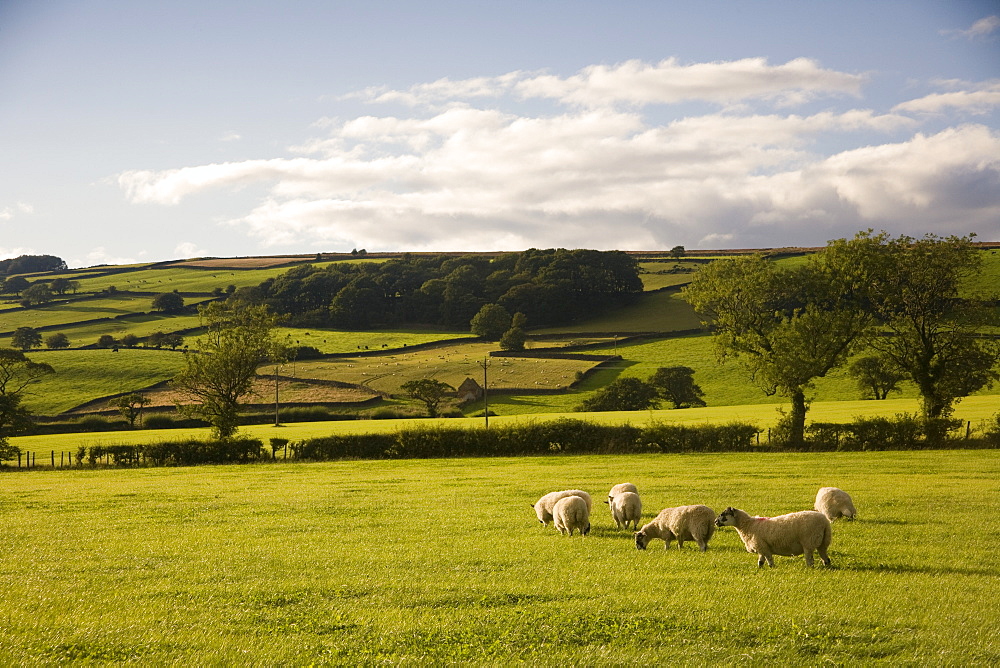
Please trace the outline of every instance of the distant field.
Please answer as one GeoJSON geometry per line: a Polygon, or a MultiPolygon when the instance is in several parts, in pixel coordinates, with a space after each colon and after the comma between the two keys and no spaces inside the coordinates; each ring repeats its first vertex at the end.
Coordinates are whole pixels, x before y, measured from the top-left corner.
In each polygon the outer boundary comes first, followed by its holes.
{"type": "Polygon", "coordinates": [[[49,363],[55,370],[55,374],[46,376],[39,382],[31,387],[31,393],[25,398],[25,403],[32,411],[45,415],[58,414],[85,402],[101,397],[144,387],[172,377],[183,367],[183,354],[176,352],[122,348],[117,353],[107,349],[51,351],[35,351],[30,354],[32,361],[49,363]]]}
{"type": "MultiPolygon", "coordinates": [[[[457,387],[469,376],[482,385],[483,370],[480,364],[497,345],[489,343],[465,343],[419,351],[395,353],[381,356],[309,361],[296,363],[296,377],[332,380],[365,385],[375,390],[397,394],[401,393],[400,386],[408,380],[433,378],[457,387]]],[[[576,374],[595,366],[594,362],[571,360],[490,358],[488,372],[489,386],[495,388],[530,388],[552,390],[566,387],[575,380],[576,374]]]]}
{"type": "Polygon", "coordinates": [[[27,309],[5,313],[0,324],[0,331],[12,331],[20,327],[41,327],[68,324],[91,319],[111,317],[151,310],[151,297],[118,296],[77,301],[66,304],[53,304],[37,306],[27,309]]]}
{"type": "Polygon", "coordinates": [[[663,292],[654,292],[641,294],[634,304],[613,309],[598,317],[564,326],[538,329],[530,332],[540,334],[590,332],[616,332],[623,335],[634,332],[666,332],[692,329],[701,327],[700,320],[694,310],[675,293],[663,292]]]}
{"type": "MultiPolygon", "coordinates": [[[[198,315],[171,315],[151,313],[145,313],[98,323],[91,323],[65,326],[55,330],[66,334],[73,347],[95,344],[101,335],[108,334],[120,340],[127,333],[143,338],[157,331],[167,333],[201,326],[200,319],[198,315]]],[[[0,345],[9,345],[10,338],[0,338],[0,345]]],[[[43,337],[49,333],[43,333],[43,337]]]]}
{"type": "Polygon", "coordinates": [[[362,331],[330,330],[310,328],[279,327],[276,332],[277,339],[286,341],[291,345],[312,346],[324,353],[349,353],[361,350],[380,350],[384,348],[395,349],[426,343],[473,336],[468,332],[420,330],[362,331]]]}

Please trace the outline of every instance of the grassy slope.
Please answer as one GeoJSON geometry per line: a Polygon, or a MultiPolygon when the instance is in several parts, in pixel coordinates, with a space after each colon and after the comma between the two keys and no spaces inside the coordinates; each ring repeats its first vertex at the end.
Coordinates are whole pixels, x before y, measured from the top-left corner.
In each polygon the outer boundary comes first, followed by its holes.
{"type": "Polygon", "coordinates": [[[94,350],[37,351],[30,354],[33,361],[49,363],[57,373],[47,376],[31,387],[31,393],[26,397],[25,404],[32,410],[40,414],[56,414],[70,409],[80,404],[100,397],[144,387],[172,377],[183,367],[183,355],[177,352],[123,348],[116,353],[106,349],[94,350]]]}
{"type": "Polygon", "coordinates": [[[661,664],[858,665],[996,665],[1000,660],[1000,634],[987,597],[1000,574],[994,552],[1000,527],[994,494],[1000,466],[990,452],[949,452],[764,455],[677,455],[404,461],[106,471],[40,472],[6,476],[0,521],[6,527],[0,567],[7,576],[0,602],[0,664],[31,665],[70,662],[207,665],[444,665],[657,665],[661,664]],[[691,503],[741,507],[754,514],[773,515],[810,506],[817,487],[834,483],[852,492],[861,519],[834,524],[833,568],[805,568],[801,558],[778,557],[776,569],[758,570],[733,529],[718,530],[707,553],[654,543],[644,553],[634,549],[629,532],[615,530],[604,505],[594,507],[592,536],[568,538],[538,524],[528,505],[550,489],[584,488],[600,499],[611,485],[625,479],[639,485],[647,520],[662,507],[691,503]]]}

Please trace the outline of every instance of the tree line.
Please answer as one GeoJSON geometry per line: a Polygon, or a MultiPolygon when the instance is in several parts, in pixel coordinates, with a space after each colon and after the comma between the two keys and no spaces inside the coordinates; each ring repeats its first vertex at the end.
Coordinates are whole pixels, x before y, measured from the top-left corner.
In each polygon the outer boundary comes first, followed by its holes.
{"type": "Polygon", "coordinates": [[[353,329],[410,324],[422,324],[465,329],[486,304],[498,304],[511,314],[521,313],[534,326],[560,325],[624,302],[643,291],[636,260],[625,252],[557,249],[531,250],[496,255],[432,256],[407,255],[387,262],[335,263],[323,268],[305,264],[253,287],[237,289],[236,296],[244,301],[268,306],[293,326],[334,327],[353,329]]]}

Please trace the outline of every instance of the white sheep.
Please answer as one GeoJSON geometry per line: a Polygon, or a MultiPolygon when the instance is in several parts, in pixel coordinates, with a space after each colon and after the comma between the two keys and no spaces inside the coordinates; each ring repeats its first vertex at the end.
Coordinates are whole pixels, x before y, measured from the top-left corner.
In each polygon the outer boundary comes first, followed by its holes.
{"type": "Polygon", "coordinates": [[[554,526],[564,535],[568,532],[572,537],[574,530],[579,530],[582,536],[586,536],[590,533],[591,525],[589,520],[590,508],[583,497],[571,495],[562,498],[557,501],[553,509],[554,526]]]}
{"type": "Polygon", "coordinates": [[[715,531],[715,512],[705,505],[688,505],[661,510],[654,520],[643,526],[635,535],[636,549],[644,550],[652,539],[664,539],[665,549],[669,549],[671,541],[676,538],[678,542],[678,547],[683,548],[684,540],[695,540],[702,552],[707,551],[708,543],[715,531]]]}
{"type": "Polygon", "coordinates": [[[840,517],[844,517],[851,521],[856,518],[856,510],[849,494],[839,488],[831,487],[824,487],[818,490],[815,502],[814,509],[819,512],[823,513],[830,521],[834,521],[840,517]]]}
{"type": "Polygon", "coordinates": [[[627,530],[631,521],[633,529],[638,529],[638,522],[642,516],[642,504],[638,493],[627,491],[619,494],[614,497],[610,504],[612,516],[619,530],[624,525],[627,530]]]}
{"type": "Polygon", "coordinates": [[[610,504],[614,497],[621,493],[628,492],[639,493],[635,485],[631,483],[621,483],[613,486],[609,492],[607,501],[604,502],[610,505],[610,504]]]}
{"type": "Polygon", "coordinates": [[[774,567],[773,555],[792,556],[804,554],[807,566],[813,566],[813,550],[817,551],[826,567],[831,563],[827,553],[832,537],[831,523],[824,514],[816,511],[801,511],[774,517],[752,517],[744,511],[729,507],[716,518],[716,526],[735,526],[748,552],[759,554],[758,567],[762,567],[766,560],[770,567],[774,567]]]}
{"type": "Polygon", "coordinates": [[[539,522],[546,526],[549,522],[553,520],[553,509],[557,501],[568,496],[578,496],[584,499],[589,513],[592,507],[592,500],[590,495],[586,492],[581,490],[574,489],[553,492],[543,495],[535,504],[531,504],[535,511],[539,522]]]}

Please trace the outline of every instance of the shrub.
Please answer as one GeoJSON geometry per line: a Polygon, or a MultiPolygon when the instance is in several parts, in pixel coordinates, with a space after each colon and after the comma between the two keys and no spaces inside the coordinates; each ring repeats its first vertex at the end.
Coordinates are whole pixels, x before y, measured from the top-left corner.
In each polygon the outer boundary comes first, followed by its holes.
{"type": "Polygon", "coordinates": [[[175,420],[172,416],[164,414],[153,414],[145,417],[144,422],[145,429],[167,429],[176,427],[175,420]]]}

